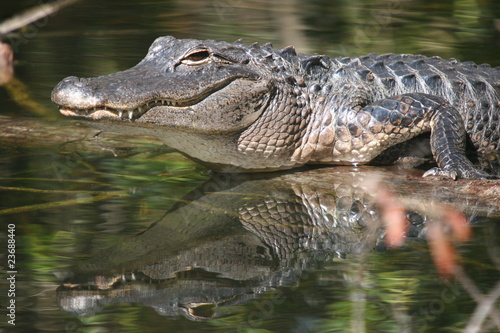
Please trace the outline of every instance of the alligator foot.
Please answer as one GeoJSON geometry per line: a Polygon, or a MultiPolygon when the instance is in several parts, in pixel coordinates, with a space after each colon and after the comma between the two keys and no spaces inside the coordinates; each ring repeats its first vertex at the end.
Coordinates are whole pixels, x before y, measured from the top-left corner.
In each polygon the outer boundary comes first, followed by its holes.
{"type": "Polygon", "coordinates": [[[473,167],[468,168],[461,166],[457,166],[453,167],[446,167],[442,168],[436,167],[430,169],[423,174],[423,177],[433,177],[456,180],[457,178],[463,179],[495,179],[499,178],[480,170],[473,167]]]}

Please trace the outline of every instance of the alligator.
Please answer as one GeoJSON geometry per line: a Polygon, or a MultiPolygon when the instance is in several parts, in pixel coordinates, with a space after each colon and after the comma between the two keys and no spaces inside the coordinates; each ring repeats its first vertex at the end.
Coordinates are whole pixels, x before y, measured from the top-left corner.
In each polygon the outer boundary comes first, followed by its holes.
{"type": "Polygon", "coordinates": [[[153,134],[169,146],[216,171],[235,171],[252,172],[290,169],[308,164],[323,165],[358,165],[372,163],[406,161],[416,164],[429,154],[437,165],[422,175],[443,178],[460,178],[481,179],[495,177],[475,166],[471,160],[476,156],[490,155],[497,159],[500,151],[500,68],[449,59],[405,54],[385,54],[332,58],[322,55],[298,54],[294,48],[274,49],[271,44],[244,44],[241,40],[231,43],[208,40],[180,39],[168,36],[157,38],[152,44],[145,58],[132,68],[120,72],[93,78],[66,77],[53,89],[52,99],[63,115],[91,120],[97,128],[134,134],[153,134]]]}

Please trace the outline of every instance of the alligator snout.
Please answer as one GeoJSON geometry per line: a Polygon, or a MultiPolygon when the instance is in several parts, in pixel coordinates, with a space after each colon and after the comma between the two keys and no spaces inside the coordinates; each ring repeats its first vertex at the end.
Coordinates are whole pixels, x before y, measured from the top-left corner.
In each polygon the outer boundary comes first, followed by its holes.
{"type": "Polygon", "coordinates": [[[80,78],[75,76],[71,76],[64,79],[53,89],[51,97],[52,101],[56,104],[70,108],[79,109],[84,109],[93,107],[99,104],[98,98],[93,94],[93,90],[89,84],[89,80],[85,78],[80,78]]]}

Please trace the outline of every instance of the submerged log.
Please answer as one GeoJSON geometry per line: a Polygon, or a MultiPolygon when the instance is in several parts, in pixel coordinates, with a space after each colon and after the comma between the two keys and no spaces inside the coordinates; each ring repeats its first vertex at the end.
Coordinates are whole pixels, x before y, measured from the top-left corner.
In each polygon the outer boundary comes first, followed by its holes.
{"type": "MultiPolygon", "coordinates": [[[[368,180],[372,179],[374,184],[369,191],[374,192],[378,191],[377,184],[384,183],[396,197],[396,200],[401,201],[407,206],[413,206],[423,198],[431,198],[436,202],[458,205],[462,209],[467,210],[467,206],[484,215],[491,215],[498,216],[500,212],[500,180],[445,180],[431,179],[422,177],[424,170],[414,169],[406,169],[395,166],[381,166],[373,167],[369,166],[355,167],[336,166],[330,167],[316,168],[305,173],[301,169],[289,171],[297,176],[300,172],[302,178],[308,178],[310,182],[331,183],[351,181],[358,184],[360,179],[368,180]]],[[[35,118],[28,118],[0,116],[0,144],[4,145],[31,148],[55,146],[53,148],[65,151],[71,150],[84,151],[90,153],[112,154],[119,158],[126,157],[131,151],[152,150],[163,150],[168,153],[174,151],[164,146],[157,138],[148,136],[129,135],[110,132],[102,132],[86,126],[87,122],[83,121],[46,121],[35,118]]],[[[175,158],[186,159],[180,154],[175,154],[175,158]]],[[[372,182],[365,182],[363,186],[368,186],[372,182]]]]}

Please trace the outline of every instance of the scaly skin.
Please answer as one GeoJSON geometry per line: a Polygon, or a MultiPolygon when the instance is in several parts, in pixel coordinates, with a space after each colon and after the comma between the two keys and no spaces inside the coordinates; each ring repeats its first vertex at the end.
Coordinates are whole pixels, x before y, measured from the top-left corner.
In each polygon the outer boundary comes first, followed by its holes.
{"type": "MultiPolygon", "coordinates": [[[[135,134],[153,134],[175,149],[217,171],[265,171],[294,168],[307,164],[366,164],[372,162],[389,148],[404,142],[418,143],[422,134],[430,133],[430,148],[438,166],[424,174],[454,178],[490,178],[488,174],[475,168],[465,155],[467,140],[473,153],[500,153],[500,126],[499,117],[500,69],[487,66],[415,55],[372,55],[334,59],[323,56],[297,55],[292,47],[277,51],[269,45],[246,45],[239,41],[233,44],[212,41],[178,40],[172,37],[161,37],[154,42],[145,58],[133,68],[113,74],[89,79],[65,78],[54,90],[51,97],[65,116],[86,118],[96,121],[96,127],[135,134]]],[[[411,149],[390,149],[391,161],[418,155],[411,149]]]]}

